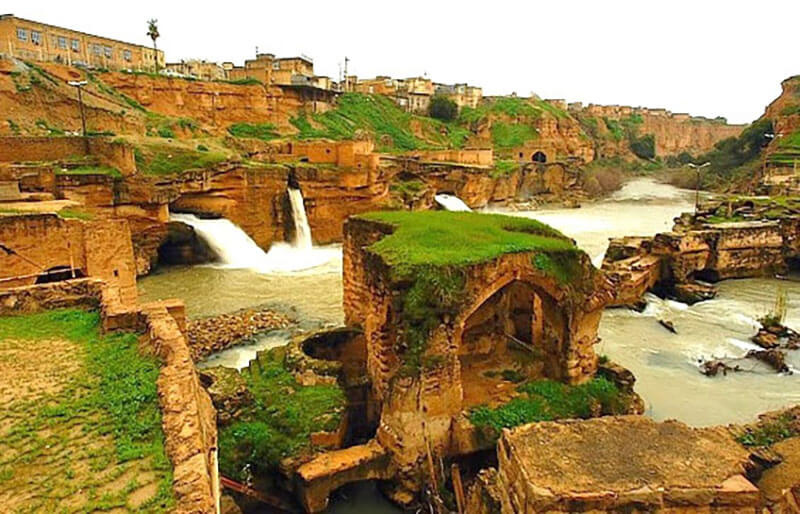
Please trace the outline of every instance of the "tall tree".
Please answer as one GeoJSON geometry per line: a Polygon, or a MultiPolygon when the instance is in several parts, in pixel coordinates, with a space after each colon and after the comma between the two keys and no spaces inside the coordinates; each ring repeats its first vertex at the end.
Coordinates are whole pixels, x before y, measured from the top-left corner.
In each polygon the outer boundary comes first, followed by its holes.
{"type": "Polygon", "coordinates": [[[155,65],[155,70],[157,74],[159,70],[158,56],[157,51],[157,46],[156,42],[160,35],[158,28],[158,19],[150,19],[148,22],[148,30],[147,34],[153,42],[155,65]]]}

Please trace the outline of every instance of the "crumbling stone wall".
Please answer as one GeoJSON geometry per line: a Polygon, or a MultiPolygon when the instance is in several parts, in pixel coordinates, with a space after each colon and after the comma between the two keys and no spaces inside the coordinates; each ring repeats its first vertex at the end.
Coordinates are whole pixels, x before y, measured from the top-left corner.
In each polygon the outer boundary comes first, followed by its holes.
{"type": "Polygon", "coordinates": [[[116,168],[124,175],[132,175],[136,170],[133,148],[121,142],[114,142],[107,138],[95,137],[66,136],[62,137],[36,137],[6,136],[0,138],[0,162],[28,162],[65,160],[89,156],[95,157],[100,164],[116,168]]]}
{"type": "Polygon", "coordinates": [[[137,296],[135,267],[129,227],[125,220],[111,220],[84,222],[79,220],[61,218],[53,214],[0,216],[0,242],[15,252],[11,254],[0,251],[0,280],[0,289],[34,284],[42,272],[60,266],[72,267],[81,271],[84,276],[100,278],[107,282],[116,292],[117,298],[124,304],[134,304],[137,296]]]}

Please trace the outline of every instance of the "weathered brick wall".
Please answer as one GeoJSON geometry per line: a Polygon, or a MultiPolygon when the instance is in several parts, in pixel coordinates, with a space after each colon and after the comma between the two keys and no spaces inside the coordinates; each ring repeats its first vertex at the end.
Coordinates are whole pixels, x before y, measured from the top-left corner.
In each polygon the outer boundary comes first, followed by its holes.
{"type": "Polygon", "coordinates": [[[9,136],[0,138],[0,162],[50,161],[84,156],[88,154],[89,148],[87,140],[81,137],[26,137],[9,136]]]}
{"type": "Polygon", "coordinates": [[[91,137],[85,138],[77,136],[53,137],[29,137],[7,136],[0,138],[0,162],[29,162],[62,160],[90,155],[96,157],[99,164],[109,166],[117,169],[125,176],[135,173],[136,169],[134,154],[132,147],[122,142],[114,142],[107,138],[97,137],[91,137]]]}
{"type": "Polygon", "coordinates": [[[13,250],[15,255],[0,251],[0,289],[34,284],[39,273],[61,266],[72,267],[81,271],[85,276],[103,279],[115,290],[119,301],[125,304],[134,304],[137,296],[135,277],[135,268],[130,230],[126,220],[108,220],[88,222],[60,218],[52,214],[5,216],[0,217],[0,243],[13,250]]]}

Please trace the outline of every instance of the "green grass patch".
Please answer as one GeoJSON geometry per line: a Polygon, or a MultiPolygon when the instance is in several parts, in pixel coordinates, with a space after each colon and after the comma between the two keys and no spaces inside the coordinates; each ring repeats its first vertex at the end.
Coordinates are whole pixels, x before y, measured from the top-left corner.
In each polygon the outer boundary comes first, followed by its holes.
{"type": "Polygon", "coordinates": [[[98,165],[99,166],[82,166],[71,168],[63,168],[56,171],[56,175],[105,175],[117,178],[122,178],[122,174],[114,167],[98,165]]]}
{"type": "Polygon", "coordinates": [[[493,144],[496,148],[505,149],[522,146],[529,141],[538,138],[539,135],[537,129],[531,125],[498,121],[493,121],[491,128],[491,136],[493,144]]]}
{"type": "Polygon", "coordinates": [[[495,179],[511,175],[515,172],[519,170],[519,162],[512,160],[496,160],[494,168],[490,172],[490,177],[495,179]]]}
{"type": "Polygon", "coordinates": [[[211,168],[227,160],[228,156],[224,152],[214,151],[202,151],[177,145],[145,143],[138,146],[135,150],[135,158],[138,170],[143,174],[160,176],[180,173],[187,170],[211,168]]]}
{"type": "Polygon", "coordinates": [[[263,83],[257,79],[249,77],[247,78],[237,79],[233,80],[221,81],[223,82],[236,85],[263,85],[263,83]]]}
{"type": "Polygon", "coordinates": [[[422,265],[437,266],[464,266],[490,260],[504,254],[533,251],[552,252],[572,252],[577,255],[580,251],[569,238],[545,224],[528,218],[470,212],[430,211],[411,212],[405,211],[385,211],[364,214],[359,217],[392,225],[396,230],[370,246],[370,250],[382,256],[387,263],[398,268],[405,268],[422,265]]]}
{"type": "Polygon", "coordinates": [[[274,124],[268,123],[257,123],[253,124],[247,123],[237,123],[229,126],[228,131],[232,136],[242,138],[253,138],[267,141],[279,137],[277,130],[274,124]]]}
{"type": "Polygon", "coordinates": [[[382,148],[386,151],[395,150],[403,151],[439,147],[461,147],[470,135],[468,130],[453,123],[445,123],[428,117],[412,115],[398,107],[392,99],[382,95],[374,95],[358,93],[346,93],[340,97],[336,108],[322,114],[307,115],[302,113],[290,121],[298,131],[297,138],[302,139],[326,138],[336,140],[347,140],[355,138],[357,131],[362,130],[369,132],[379,141],[384,136],[391,138],[392,144],[382,148]],[[416,132],[412,125],[416,126],[416,132]]]}
{"type": "Polygon", "coordinates": [[[749,428],[742,434],[737,437],[737,441],[741,444],[748,447],[757,447],[770,446],[785,439],[796,436],[800,434],[793,428],[792,419],[789,414],[784,414],[767,421],[761,422],[754,428],[749,428]]]}
{"type": "Polygon", "coordinates": [[[314,432],[335,430],[339,425],[345,412],[346,400],[342,389],[332,385],[301,386],[285,367],[283,348],[261,352],[247,369],[242,372],[254,399],[236,421],[220,430],[220,470],[228,477],[243,479],[246,467],[256,474],[266,474],[276,468],[282,459],[312,452],[310,436],[314,432]]]}
{"type": "Polygon", "coordinates": [[[85,221],[91,221],[94,217],[91,213],[87,212],[77,209],[66,207],[58,211],[57,215],[63,219],[77,219],[85,221]]]}
{"type": "Polygon", "coordinates": [[[526,383],[518,387],[519,396],[499,407],[478,406],[469,413],[469,419],[477,427],[493,429],[497,435],[504,428],[511,428],[533,422],[573,418],[587,418],[601,414],[623,414],[628,410],[629,400],[610,380],[600,377],[580,385],[572,386],[549,380],[544,380],[526,383]]]}
{"type": "MultiPolygon", "coordinates": [[[[138,335],[131,333],[100,334],[100,317],[98,313],[72,309],[63,309],[27,315],[0,318],[0,344],[7,345],[22,341],[42,345],[44,352],[52,339],[73,342],[83,364],[81,369],[69,371],[69,379],[63,390],[29,402],[22,400],[5,407],[26,412],[26,416],[17,416],[14,424],[6,426],[1,434],[4,445],[30,449],[26,453],[10,459],[0,458],[0,467],[36,465],[39,460],[46,459],[48,465],[64,467],[64,475],[54,479],[60,489],[73,487],[80,484],[69,484],[76,474],[69,463],[79,460],[90,465],[89,483],[81,485],[88,493],[87,512],[97,505],[96,490],[134,466],[140,471],[154,472],[158,485],[157,492],[145,502],[148,512],[169,512],[175,507],[172,492],[172,469],[165,452],[156,382],[160,366],[156,357],[142,355],[138,349],[138,335]],[[97,443],[89,437],[90,450],[70,443],[72,439],[87,434],[96,434],[97,443]],[[110,436],[110,449],[98,440],[110,436]],[[65,448],[56,452],[47,450],[53,446],[65,448]]],[[[125,506],[128,495],[135,489],[126,487],[102,500],[109,506],[125,506]]],[[[54,487],[49,478],[47,487],[54,487]]]]}

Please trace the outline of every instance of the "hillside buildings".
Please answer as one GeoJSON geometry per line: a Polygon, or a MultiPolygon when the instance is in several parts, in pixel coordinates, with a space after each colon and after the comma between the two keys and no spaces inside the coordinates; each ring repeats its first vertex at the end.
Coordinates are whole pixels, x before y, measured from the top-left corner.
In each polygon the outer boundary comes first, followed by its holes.
{"type": "Polygon", "coordinates": [[[156,67],[163,68],[165,63],[164,52],[149,47],[42,23],[17,17],[12,14],[0,15],[0,53],[22,60],[46,62],[53,62],[70,65],[121,70],[155,71],[156,67]]]}

